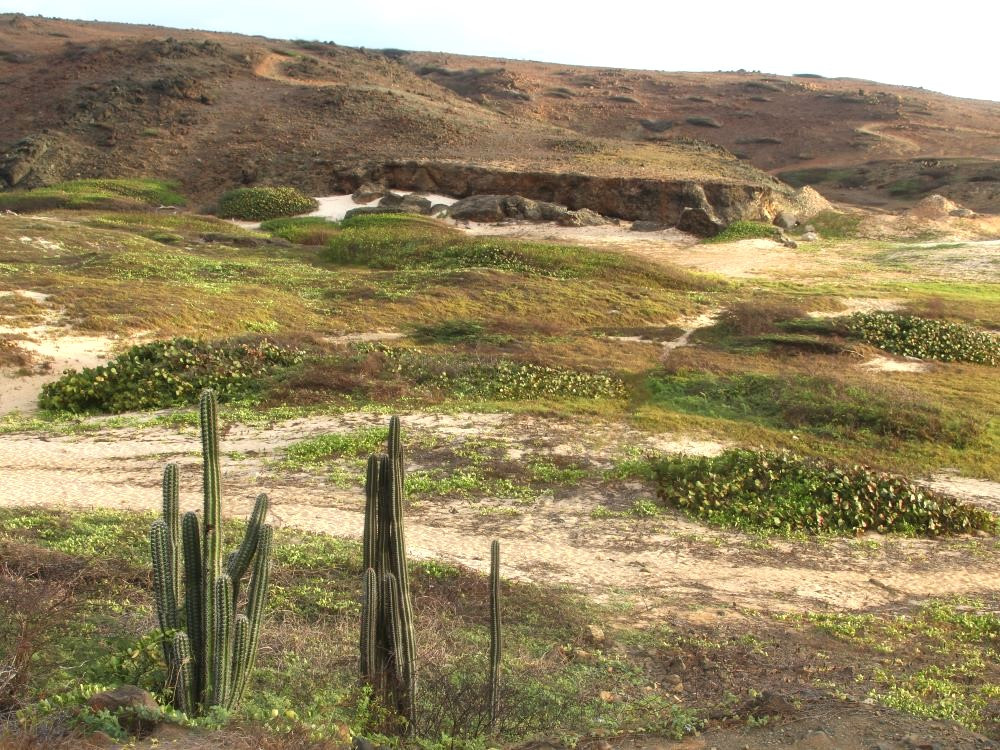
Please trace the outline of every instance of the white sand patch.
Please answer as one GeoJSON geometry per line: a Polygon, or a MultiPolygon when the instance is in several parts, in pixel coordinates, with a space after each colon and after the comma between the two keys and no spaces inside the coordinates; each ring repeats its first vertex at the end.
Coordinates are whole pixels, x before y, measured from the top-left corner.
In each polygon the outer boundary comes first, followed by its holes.
{"type": "Polygon", "coordinates": [[[672,351],[678,348],[689,345],[689,340],[692,334],[699,329],[712,326],[716,323],[721,312],[719,309],[711,312],[702,314],[691,318],[687,318],[679,320],[674,324],[684,329],[684,333],[676,339],[663,343],[662,347],[663,349],[662,358],[666,358],[672,351]]]}
{"type": "MultiPolygon", "coordinates": [[[[30,412],[36,410],[38,397],[43,386],[58,379],[64,370],[94,367],[102,364],[119,339],[101,336],[71,335],[61,322],[62,312],[51,307],[46,308],[44,322],[29,326],[19,326],[0,323],[0,335],[16,335],[18,346],[32,354],[36,362],[31,374],[20,374],[12,368],[0,369],[0,415],[17,411],[30,412]]],[[[51,295],[27,290],[14,290],[13,294],[31,299],[40,304],[46,304],[51,295]]]]}
{"type": "Polygon", "coordinates": [[[920,361],[900,361],[881,356],[878,356],[861,364],[860,367],[876,371],[885,372],[898,372],[915,373],[926,372],[930,367],[928,363],[920,361]]]}
{"type": "MultiPolygon", "coordinates": [[[[374,207],[378,205],[377,200],[367,204],[360,204],[355,202],[351,194],[341,194],[337,195],[319,196],[315,198],[319,204],[318,209],[310,213],[301,215],[300,217],[315,217],[322,218],[332,221],[342,221],[349,210],[366,206],[374,207]]],[[[429,200],[432,205],[444,204],[449,206],[457,202],[457,198],[437,194],[417,192],[417,194],[429,200]]],[[[231,219],[232,223],[245,229],[254,230],[259,230],[262,222],[254,222],[231,219]]],[[[415,191],[392,190],[396,195],[408,195],[415,191]]]]}
{"type": "Polygon", "coordinates": [[[963,477],[947,473],[934,474],[926,484],[930,488],[956,497],[967,502],[983,507],[992,512],[1000,514],[1000,483],[987,480],[963,477]]]}

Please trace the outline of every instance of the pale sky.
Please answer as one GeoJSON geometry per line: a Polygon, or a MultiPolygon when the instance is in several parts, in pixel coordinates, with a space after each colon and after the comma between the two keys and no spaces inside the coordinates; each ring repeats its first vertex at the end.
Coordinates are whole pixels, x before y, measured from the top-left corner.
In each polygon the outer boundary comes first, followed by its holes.
{"type": "Polygon", "coordinates": [[[321,40],[352,46],[438,51],[574,64],[675,71],[756,70],[777,74],[816,73],[830,77],[843,76],[925,88],[957,96],[1000,101],[1000,2],[993,0],[934,2],[923,0],[772,1],[768,3],[612,0],[579,2],[443,0],[332,0],[323,3],[292,0],[227,2],[112,0],[2,0],[1,11],[68,18],[139,23],[264,35],[277,38],[321,40]]]}

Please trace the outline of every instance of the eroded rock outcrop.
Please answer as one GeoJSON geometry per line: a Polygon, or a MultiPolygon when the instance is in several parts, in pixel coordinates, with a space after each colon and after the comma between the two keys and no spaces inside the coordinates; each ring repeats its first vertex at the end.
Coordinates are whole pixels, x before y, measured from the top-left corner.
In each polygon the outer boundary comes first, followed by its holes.
{"type": "Polygon", "coordinates": [[[686,208],[702,209],[724,225],[737,220],[771,221],[792,193],[776,182],[775,186],[706,181],[702,182],[636,177],[604,177],[571,173],[543,172],[515,172],[461,163],[418,161],[402,161],[347,168],[335,174],[334,185],[344,192],[351,192],[367,182],[390,185],[398,189],[440,193],[463,198],[470,196],[520,196],[534,201],[564,206],[571,210],[588,209],[601,215],[620,219],[650,221],[671,225],[677,224],[686,208]]]}

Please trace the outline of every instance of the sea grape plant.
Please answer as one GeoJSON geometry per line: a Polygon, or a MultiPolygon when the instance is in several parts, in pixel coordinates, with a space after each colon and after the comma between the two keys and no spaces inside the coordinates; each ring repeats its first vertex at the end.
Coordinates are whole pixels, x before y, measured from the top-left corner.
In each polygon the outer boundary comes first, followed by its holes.
{"type": "Polygon", "coordinates": [[[155,601],[170,685],[174,687],[174,703],[189,716],[203,715],[215,707],[231,710],[238,705],[245,692],[256,656],[268,589],[273,528],[264,523],[269,506],[267,495],[259,495],[240,546],[223,559],[219,446],[216,396],[210,389],[201,393],[200,418],[203,459],[203,513],[201,519],[192,511],[179,516],[178,466],[169,463],[163,475],[163,517],[153,522],[150,537],[155,601]],[[242,613],[236,613],[241,583],[250,570],[246,607],[242,613]]]}

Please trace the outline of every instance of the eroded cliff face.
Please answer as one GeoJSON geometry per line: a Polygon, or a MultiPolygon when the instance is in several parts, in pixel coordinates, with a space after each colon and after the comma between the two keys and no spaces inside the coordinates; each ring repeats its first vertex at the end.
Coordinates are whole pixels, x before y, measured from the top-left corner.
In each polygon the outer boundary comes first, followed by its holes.
{"type": "Polygon", "coordinates": [[[642,220],[676,224],[685,208],[709,209],[725,223],[740,220],[771,221],[789,198],[791,190],[776,181],[773,187],[719,182],[697,182],[649,178],[603,177],[571,173],[514,171],[457,163],[422,161],[399,161],[349,168],[336,172],[334,182],[336,189],[349,192],[366,183],[380,183],[392,188],[445,194],[460,198],[480,194],[520,195],[532,199],[561,204],[575,210],[586,208],[604,215],[627,220],[642,220]]]}

